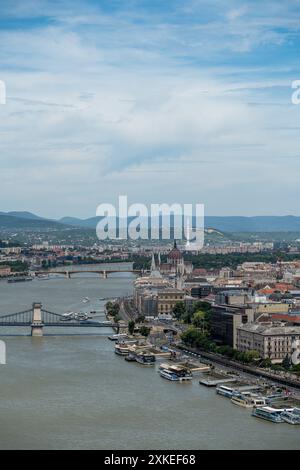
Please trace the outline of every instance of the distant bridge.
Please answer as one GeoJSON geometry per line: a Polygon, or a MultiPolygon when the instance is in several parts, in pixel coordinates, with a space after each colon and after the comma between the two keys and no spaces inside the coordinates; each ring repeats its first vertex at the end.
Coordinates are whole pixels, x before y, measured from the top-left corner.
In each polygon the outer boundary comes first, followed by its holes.
{"type": "Polygon", "coordinates": [[[109,274],[118,273],[130,273],[142,275],[149,272],[144,270],[138,269],[132,269],[128,268],[128,269],[86,269],[82,270],[78,269],[52,269],[48,271],[34,271],[35,276],[44,275],[54,274],[63,275],[70,279],[73,274],[92,273],[99,274],[102,278],[107,278],[109,274]]]}
{"type": "Polygon", "coordinates": [[[64,315],[52,312],[42,309],[42,303],[34,303],[31,309],[11,314],[0,316],[0,327],[24,327],[28,326],[31,327],[31,336],[43,336],[43,327],[94,327],[98,328],[109,327],[116,328],[118,333],[121,326],[117,323],[110,323],[103,321],[82,320],[68,319],[64,315]]]}

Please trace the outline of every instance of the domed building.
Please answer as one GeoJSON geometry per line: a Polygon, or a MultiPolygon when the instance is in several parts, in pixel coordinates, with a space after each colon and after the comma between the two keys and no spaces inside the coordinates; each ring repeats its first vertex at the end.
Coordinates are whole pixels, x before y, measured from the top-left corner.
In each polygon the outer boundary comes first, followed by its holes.
{"type": "Polygon", "coordinates": [[[159,270],[161,274],[166,275],[184,276],[192,272],[193,267],[191,262],[185,262],[183,256],[181,252],[178,248],[175,239],[173,249],[168,253],[167,258],[167,263],[159,263],[159,270]]]}
{"type": "Polygon", "coordinates": [[[175,239],[174,241],[174,245],[167,257],[167,264],[169,264],[171,269],[169,270],[175,272],[175,274],[179,275],[183,275],[184,273],[184,260],[181,251],[177,248],[177,244],[175,239]]]}
{"type": "Polygon", "coordinates": [[[184,268],[184,260],[182,254],[178,248],[177,247],[177,243],[175,239],[174,244],[174,245],[172,249],[169,253],[167,257],[167,264],[169,264],[178,267],[176,268],[180,268],[182,265],[184,268]]]}

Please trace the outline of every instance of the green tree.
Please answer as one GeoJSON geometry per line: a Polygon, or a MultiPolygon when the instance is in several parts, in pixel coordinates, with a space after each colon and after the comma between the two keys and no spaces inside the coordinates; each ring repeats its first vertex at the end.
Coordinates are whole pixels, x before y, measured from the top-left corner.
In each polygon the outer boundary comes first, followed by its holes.
{"type": "Polygon", "coordinates": [[[147,337],[150,333],[150,328],[145,326],[141,326],[139,332],[140,330],[140,334],[143,336],[147,337]]]}
{"type": "Polygon", "coordinates": [[[109,314],[113,316],[118,315],[120,310],[120,305],[117,303],[113,303],[109,301],[109,302],[106,303],[106,309],[108,313],[109,314]]]}
{"type": "Polygon", "coordinates": [[[173,313],[175,317],[177,320],[181,320],[184,316],[186,313],[186,308],[184,302],[181,301],[176,303],[173,309],[173,313]]]}
{"type": "Polygon", "coordinates": [[[210,303],[205,301],[197,301],[197,302],[193,304],[193,312],[195,312],[199,310],[205,312],[210,312],[212,308],[210,303]]]}
{"type": "Polygon", "coordinates": [[[112,309],[113,314],[118,314],[120,310],[120,305],[118,303],[114,303],[112,309]]]}
{"type": "Polygon", "coordinates": [[[135,327],[135,322],[132,320],[131,319],[128,323],[128,331],[130,335],[133,335],[135,327]]]}
{"type": "Polygon", "coordinates": [[[192,324],[196,327],[201,329],[202,334],[206,334],[207,336],[208,330],[208,326],[206,317],[206,313],[200,310],[194,313],[192,317],[192,324]]]}
{"type": "Polygon", "coordinates": [[[136,323],[143,323],[145,319],[145,316],[141,315],[139,315],[136,319],[136,323]]]}
{"type": "Polygon", "coordinates": [[[272,366],[272,362],[270,358],[267,358],[263,360],[260,364],[260,366],[266,368],[270,368],[272,366]]]}
{"type": "Polygon", "coordinates": [[[292,367],[292,371],[296,373],[297,375],[300,374],[300,364],[296,364],[298,365],[293,365],[292,367]]]}
{"type": "Polygon", "coordinates": [[[114,318],[114,322],[116,323],[120,321],[121,320],[121,316],[119,314],[115,314],[113,318],[114,318]]]}
{"type": "Polygon", "coordinates": [[[287,354],[283,360],[282,363],[282,367],[287,370],[289,370],[291,366],[291,359],[288,354],[287,354]]]}
{"type": "Polygon", "coordinates": [[[217,351],[218,353],[226,356],[230,358],[234,357],[235,355],[235,351],[231,346],[227,345],[217,346],[217,351]]]}
{"type": "Polygon", "coordinates": [[[11,267],[12,272],[27,272],[29,268],[29,264],[27,262],[17,261],[10,261],[6,262],[0,263],[0,267],[2,265],[7,265],[11,267]]]}
{"type": "Polygon", "coordinates": [[[258,351],[254,350],[249,350],[244,353],[244,361],[250,363],[257,361],[260,357],[260,355],[258,351]]]}

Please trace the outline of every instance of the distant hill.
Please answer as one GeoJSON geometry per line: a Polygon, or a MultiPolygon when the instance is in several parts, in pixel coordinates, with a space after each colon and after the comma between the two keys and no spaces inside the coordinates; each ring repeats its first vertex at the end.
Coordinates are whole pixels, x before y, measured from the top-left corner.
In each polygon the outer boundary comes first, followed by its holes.
{"type": "MultiPolygon", "coordinates": [[[[300,231],[300,217],[296,216],[256,216],[252,217],[236,216],[205,216],[205,228],[224,232],[275,232],[279,231],[282,232],[289,231],[296,232],[300,231]]],[[[62,223],[79,227],[91,228],[95,228],[101,217],[94,217],[86,219],[82,219],[70,217],[65,217],[59,220],[62,223]]]]}
{"type": "Polygon", "coordinates": [[[300,217],[296,216],[256,216],[252,217],[234,216],[207,216],[205,219],[205,228],[211,227],[226,232],[255,232],[300,231],[300,217]]]}
{"type": "Polygon", "coordinates": [[[5,215],[17,217],[25,219],[36,220],[45,220],[44,218],[36,215],[30,212],[26,211],[13,211],[11,212],[7,212],[5,215]]]}
{"type": "Polygon", "coordinates": [[[55,221],[52,221],[40,218],[34,219],[36,218],[24,217],[18,217],[1,213],[0,214],[0,230],[30,230],[37,231],[53,229],[63,229],[67,227],[55,221]]]}
{"type": "Polygon", "coordinates": [[[96,228],[97,224],[101,218],[99,217],[94,217],[86,219],[83,219],[71,217],[64,217],[60,219],[59,218],[59,222],[66,225],[69,225],[77,227],[86,228],[92,228],[92,229],[96,228]]]}
{"type": "MultiPolygon", "coordinates": [[[[205,216],[205,230],[218,231],[228,233],[273,232],[300,232],[300,217],[296,216],[255,216],[251,217],[237,216],[205,216]]],[[[55,228],[53,227],[61,228],[74,227],[86,229],[95,229],[98,222],[102,219],[99,217],[93,217],[84,219],[73,217],[64,217],[58,220],[49,220],[26,211],[13,211],[8,213],[0,212],[0,228],[21,228],[25,227],[34,228],[44,227],[55,228]]]]}

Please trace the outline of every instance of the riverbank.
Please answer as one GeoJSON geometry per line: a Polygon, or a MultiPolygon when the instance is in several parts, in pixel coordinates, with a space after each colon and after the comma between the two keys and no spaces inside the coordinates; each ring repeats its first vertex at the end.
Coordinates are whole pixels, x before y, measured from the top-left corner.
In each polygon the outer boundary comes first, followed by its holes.
{"type": "MultiPolygon", "coordinates": [[[[265,378],[283,385],[290,386],[299,390],[300,390],[300,379],[294,378],[289,374],[282,371],[275,373],[270,370],[248,365],[242,363],[228,358],[219,354],[193,348],[185,346],[184,344],[180,344],[176,347],[194,356],[202,357],[218,364],[221,364],[234,369],[240,371],[259,377],[265,378]]],[[[135,318],[136,313],[134,312],[132,303],[131,303],[129,298],[125,299],[119,299],[120,309],[120,314],[123,320],[128,321],[135,318]]]]}
{"type": "MultiPolygon", "coordinates": [[[[249,411],[231,404],[230,400],[217,397],[214,389],[199,385],[196,375],[192,383],[185,384],[173,383],[160,377],[155,367],[147,367],[137,363],[126,363],[123,357],[114,353],[114,343],[106,338],[114,331],[109,327],[100,329],[99,334],[83,335],[73,334],[61,336],[61,328],[54,328],[41,338],[33,338],[29,336],[5,336],[7,351],[7,364],[1,367],[1,390],[0,411],[2,420],[5,424],[0,430],[0,449],[113,449],[117,447],[121,449],[216,449],[299,449],[299,429],[287,424],[277,426],[251,417],[249,411]]],[[[87,283],[83,275],[69,279],[53,277],[50,281],[14,284],[0,283],[1,313],[6,314],[24,310],[35,301],[40,301],[48,311],[58,312],[104,310],[105,301],[101,299],[124,297],[132,290],[133,277],[117,276],[104,279],[99,276],[90,277],[87,283]],[[85,304],[81,300],[87,296],[91,301],[85,304]]]]}
{"type": "Polygon", "coordinates": [[[249,374],[268,379],[281,384],[295,388],[300,390],[300,380],[296,380],[276,374],[270,372],[270,371],[252,366],[246,365],[226,358],[218,354],[210,353],[205,351],[201,351],[191,348],[189,348],[184,345],[178,345],[177,347],[186,353],[203,358],[208,359],[213,362],[219,364],[229,367],[236,370],[244,372],[249,374]]]}

